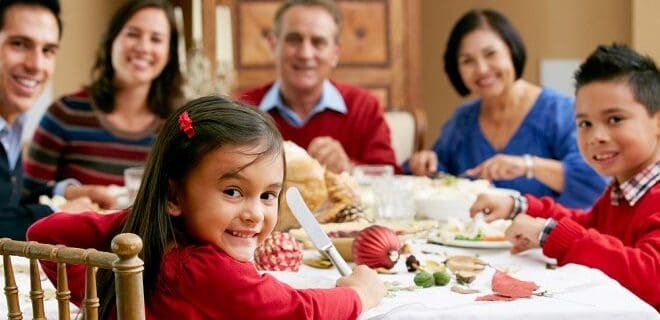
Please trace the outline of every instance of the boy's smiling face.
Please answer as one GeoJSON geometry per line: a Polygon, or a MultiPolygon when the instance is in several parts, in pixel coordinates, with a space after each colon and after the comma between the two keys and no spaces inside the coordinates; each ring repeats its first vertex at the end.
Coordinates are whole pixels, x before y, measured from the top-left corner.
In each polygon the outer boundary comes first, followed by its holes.
{"type": "Polygon", "coordinates": [[[239,261],[247,261],[251,260],[258,245],[263,242],[273,229],[277,220],[278,206],[278,196],[282,189],[284,169],[282,154],[257,156],[256,153],[263,152],[264,147],[224,146],[205,155],[200,162],[189,174],[182,185],[176,185],[176,201],[169,201],[170,216],[182,216],[187,234],[201,242],[213,245],[239,261]]]}
{"type": "Polygon", "coordinates": [[[635,100],[633,93],[625,79],[592,82],[580,88],[576,95],[576,122],[578,133],[578,143],[580,151],[584,158],[598,173],[602,175],[615,177],[619,183],[626,181],[648,166],[660,160],[660,111],[653,115],[649,115],[645,106],[635,100]]]}

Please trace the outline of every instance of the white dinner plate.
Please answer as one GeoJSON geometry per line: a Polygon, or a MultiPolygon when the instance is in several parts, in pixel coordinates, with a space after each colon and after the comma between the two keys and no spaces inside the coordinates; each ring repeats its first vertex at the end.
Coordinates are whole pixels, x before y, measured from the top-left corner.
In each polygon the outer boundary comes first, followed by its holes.
{"type": "Polygon", "coordinates": [[[468,248],[491,249],[497,249],[510,248],[512,244],[508,241],[481,241],[459,240],[455,240],[445,241],[438,239],[431,239],[427,239],[429,243],[439,244],[448,246],[468,248]]]}

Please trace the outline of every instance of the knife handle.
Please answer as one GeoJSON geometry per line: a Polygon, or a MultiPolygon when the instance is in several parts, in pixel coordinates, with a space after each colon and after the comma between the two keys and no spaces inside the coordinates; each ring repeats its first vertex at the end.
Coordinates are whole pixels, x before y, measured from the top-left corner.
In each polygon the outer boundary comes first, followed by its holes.
{"type": "Polygon", "coordinates": [[[338,252],[336,248],[333,246],[331,246],[325,251],[331,261],[335,266],[338,270],[342,276],[347,276],[351,274],[352,270],[346,262],[341,256],[338,252]]]}

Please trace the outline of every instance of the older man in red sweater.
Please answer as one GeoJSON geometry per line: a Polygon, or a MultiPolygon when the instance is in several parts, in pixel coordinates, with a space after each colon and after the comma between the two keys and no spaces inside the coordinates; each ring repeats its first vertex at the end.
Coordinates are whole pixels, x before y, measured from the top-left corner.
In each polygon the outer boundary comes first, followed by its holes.
{"type": "Polygon", "coordinates": [[[329,80],[330,73],[338,62],[338,37],[341,17],[338,9],[333,1],[323,0],[287,0],[276,12],[274,23],[274,36],[271,41],[273,47],[278,81],[239,93],[236,98],[257,106],[274,118],[283,137],[307,149],[308,153],[334,172],[348,171],[355,164],[390,164],[396,168],[395,158],[390,139],[390,132],[384,118],[383,111],[376,98],[363,89],[329,80]]]}

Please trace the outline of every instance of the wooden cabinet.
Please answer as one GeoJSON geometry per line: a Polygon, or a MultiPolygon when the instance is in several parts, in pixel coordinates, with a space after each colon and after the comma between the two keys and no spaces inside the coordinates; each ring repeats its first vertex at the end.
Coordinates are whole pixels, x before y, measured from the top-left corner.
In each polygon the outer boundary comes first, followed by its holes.
{"type": "MultiPolygon", "coordinates": [[[[332,78],[367,88],[376,95],[386,110],[409,110],[418,117],[418,131],[423,131],[425,122],[421,106],[420,61],[420,0],[337,0],[338,5],[342,11],[343,21],[340,38],[340,63],[333,73],[332,78]]],[[[272,27],[274,14],[281,2],[272,0],[201,0],[203,11],[204,50],[208,57],[214,57],[215,43],[215,31],[214,6],[220,4],[229,6],[232,14],[233,53],[237,79],[236,90],[260,85],[276,79],[271,50],[268,40],[272,27]]],[[[182,6],[185,17],[190,17],[190,0],[179,0],[174,3],[182,6]]],[[[420,137],[417,145],[422,146],[424,139],[420,137]]],[[[190,30],[190,23],[186,21],[186,30],[190,30]]]]}

